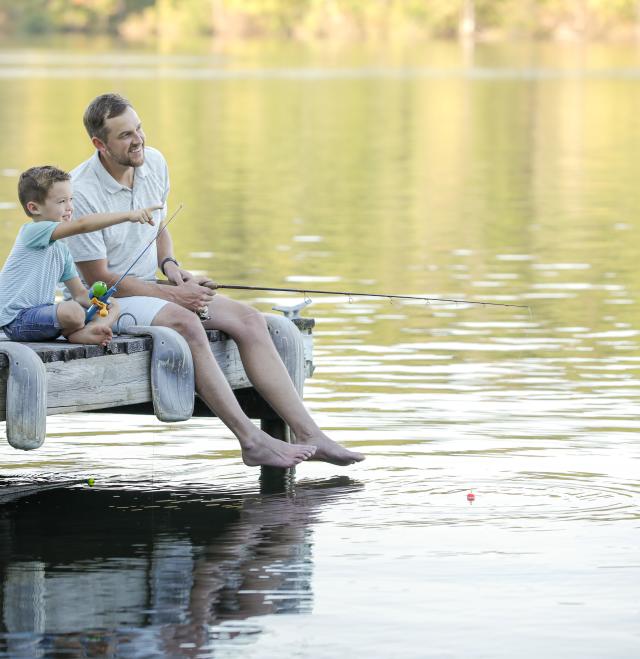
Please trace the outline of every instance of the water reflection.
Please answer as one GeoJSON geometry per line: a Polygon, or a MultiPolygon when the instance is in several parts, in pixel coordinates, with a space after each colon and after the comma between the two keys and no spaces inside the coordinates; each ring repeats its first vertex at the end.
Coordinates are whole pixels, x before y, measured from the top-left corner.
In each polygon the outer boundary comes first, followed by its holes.
{"type": "Polygon", "coordinates": [[[4,506],[0,520],[0,657],[187,657],[210,656],[220,644],[261,633],[256,623],[241,623],[247,618],[269,614],[310,612],[313,604],[312,575],[313,524],[321,510],[337,497],[344,497],[359,486],[345,477],[298,485],[285,495],[238,495],[167,491],[62,489],[35,494],[4,506]]]}
{"type": "MultiPolygon", "coordinates": [[[[92,44],[89,51],[0,52],[0,258],[6,257],[22,219],[15,209],[17,172],[40,161],[71,168],[88,156],[89,145],[79,120],[89,98],[112,87],[131,97],[145,119],[148,143],[161,149],[170,163],[173,201],[185,201],[185,212],[173,235],[183,265],[227,283],[391,292],[531,304],[533,312],[455,305],[391,304],[387,301],[316,295],[306,314],[315,318],[315,376],[305,384],[305,400],[332,437],[369,456],[349,473],[367,486],[357,494],[349,483],[330,506],[331,489],[296,490],[296,498],[255,496],[257,475],[243,468],[234,439],[211,419],[162,426],[153,419],[78,415],[49,418],[47,442],[37,453],[23,455],[5,446],[0,456],[0,474],[12,480],[46,472],[52,481],[84,474],[119,490],[47,493],[1,508],[3,653],[7,656],[110,656],[205,656],[280,657],[285,645],[308,657],[502,657],[579,656],[583,659],[638,656],[637,616],[638,430],[640,371],[638,245],[639,50],[622,47],[479,44],[468,62],[451,43],[349,56],[337,51],[247,50],[179,56],[101,50],[92,44]],[[58,103],[63,76],[67,103],[58,103]],[[51,520],[65,516],[61,530],[51,520]]],[[[237,297],[266,310],[303,299],[238,291],[237,297]]],[[[337,470],[318,463],[301,466],[299,475],[332,476],[337,470]]]]}

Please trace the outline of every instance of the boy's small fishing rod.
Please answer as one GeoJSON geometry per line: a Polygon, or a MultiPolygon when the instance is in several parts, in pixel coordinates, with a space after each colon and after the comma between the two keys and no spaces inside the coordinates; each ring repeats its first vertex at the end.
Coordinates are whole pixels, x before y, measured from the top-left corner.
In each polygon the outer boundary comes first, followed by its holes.
{"type": "Polygon", "coordinates": [[[303,295],[316,294],[338,295],[350,297],[370,297],[390,299],[419,300],[429,303],[436,302],[490,306],[508,307],[526,309],[531,312],[529,305],[524,305],[494,302],[484,301],[476,301],[425,296],[405,295],[377,293],[371,293],[309,289],[260,287],[256,286],[240,285],[219,283],[215,283],[210,288],[219,289],[227,289],[261,291],[298,293],[303,295]]]}
{"type": "Polygon", "coordinates": [[[95,282],[89,292],[92,304],[86,312],[85,323],[88,322],[98,313],[102,316],[107,316],[107,303],[110,297],[117,292],[117,288],[121,281],[125,278],[140,259],[157,239],[160,235],[184,207],[181,203],[168,220],[156,234],[152,240],[148,243],[129,267],[110,288],[100,295],[96,295],[97,290],[106,289],[104,282],[95,282]]]}

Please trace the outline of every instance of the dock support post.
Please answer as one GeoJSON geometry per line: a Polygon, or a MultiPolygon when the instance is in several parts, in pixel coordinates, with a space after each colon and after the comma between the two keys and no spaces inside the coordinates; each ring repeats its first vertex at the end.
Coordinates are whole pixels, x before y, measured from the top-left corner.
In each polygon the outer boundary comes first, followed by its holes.
{"type": "MultiPolygon", "coordinates": [[[[295,476],[295,468],[291,468],[285,469],[276,467],[262,466],[260,476],[260,489],[263,494],[282,492],[290,488],[294,482],[295,476]]],[[[260,424],[262,430],[271,436],[287,443],[291,443],[291,435],[289,427],[283,420],[279,419],[261,419],[260,424]]]]}
{"type": "Polygon", "coordinates": [[[44,442],[46,430],[47,400],[47,382],[45,366],[37,353],[25,345],[16,342],[2,341],[0,345],[0,352],[8,357],[9,369],[6,394],[6,430],[8,443],[15,448],[23,450],[31,450],[40,447],[44,442]]]}
{"type": "MultiPolygon", "coordinates": [[[[303,395],[305,357],[303,340],[299,330],[290,319],[272,314],[265,314],[270,334],[276,348],[281,357],[296,390],[301,399],[303,395]]],[[[261,491],[266,492],[284,491],[294,482],[295,468],[287,469],[262,466],[260,479],[261,491]]],[[[276,439],[291,443],[291,434],[289,426],[280,418],[274,419],[261,419],[261,429],[276,439]]]]}

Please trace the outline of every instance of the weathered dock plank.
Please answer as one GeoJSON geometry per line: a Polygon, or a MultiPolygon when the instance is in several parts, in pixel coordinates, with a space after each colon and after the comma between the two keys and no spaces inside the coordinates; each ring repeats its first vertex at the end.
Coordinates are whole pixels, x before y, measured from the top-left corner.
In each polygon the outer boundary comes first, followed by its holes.
{"type": "MultiPolygon", "coordinates": [[[[53,354],[47,351],[46,344],[23,344],[33,350],[43,360],[47,378],[47,415],[90,410],[113,406],[147,401],[151,399],[149,374],[151,349],[143,351],[126,352],[126,343],[131,340],[124,338],[114,340],[113,349],[118,350],[115,354],[105,351],[99,356],[81,358],[82,351],[75,350],[75,346],[69,345],[68,351],[58,346],[53,346],[53,354]],[[56,359],[51,359],[54,354],[56,359]]],[[[6,379],[9,371],[0,365],[0,419],[5,420],[6,398],[6,379]]]]}
{"type": "MultiPolygon", "coordinates": [[[[63,340],[48,342],[13,344],[32,351],[41,359],[46,373],[46,393],[40,402],[46,401],[46,415],[96,410],[154,412],[163,420],[187,419],[192,414],[185,412],[194,394],[187,389],[180,391],[185,382],[184,377],[193,379],[193,373],[183,364],[170,364],[169,370],[186,368],[182,382],[168,385],[163,404],[168,408],[163,411],[158,409],[158,397],[154,395],[154,387],[159,388],[157,366],[153,361],[153,340],[145,336],[118,336],[107,347],[70,344],[63,340]],[[172,400],[181,411],[173,418],[170,408],[172,400]]],[[[312,374],[311,330],[315,321],[311,319],[297,319],[293,322],[283,317],[267,314],[267,322],[275,345],[301,398],[305,376],[312,374]]],[[[224,332],[208,331],[212,351],[248,416],[273,422],[279,420],[275,413],[253,388],[244,370],[236,344],[224,332]]],[[[0,421],[8,419],[7,409],[18,410],[16,404],[7,400],[10,371],[10,358],[0,350],[0,421]]],[[[197,399],[193,415],[209,416],[213,414],[197,399]]],[[[173,360],[165,350],[157,361],[165,365],[173,360]]],[[[12,343],[0,334],[0,346],[12,343]]],[[[287,435],[284,426],[280,433],[285,440],[287,435]]],[[[22,409],[28,407],[29,401],[24,401],[22,409]]]]}

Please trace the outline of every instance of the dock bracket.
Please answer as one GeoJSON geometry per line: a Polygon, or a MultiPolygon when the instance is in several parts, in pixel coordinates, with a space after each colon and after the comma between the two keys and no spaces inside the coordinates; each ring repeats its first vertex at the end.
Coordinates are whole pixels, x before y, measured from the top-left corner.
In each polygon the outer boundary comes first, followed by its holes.
{"type": "Polygon", "coordinates": [[[159,326],[142,326],[132,325],[125,328],[124,333],[136,336],[150,336],[153,343],[150,368],[152,399],[155,414],[158,419],[165,422],[185,421],[191,418],[194,407],[195,385],[193,360],[190,349],[185,339],[173,329],[159,326]]]}
{"type": "Polygon", "coordinates": [[[272,307],[272,310],[282,312],[285,317],[289,319],[294,319],[301,318],[300,313],[302,310],[312,303],[311,299],[307,298],[302,302],[292,306],[277,305],[272,307]]]}
{"type": "Polygon", "coordinates": [[[6,423],[7,441],[14,449],[29,450],[38,448],[43,444],[46,432],[47,398],[47,379],[45,366],[38,354],[27,346],[17,342],[4,341],[0,343],[0,353],[7,356],[9,363],[9,369],[6,393],[6,423]]]}

